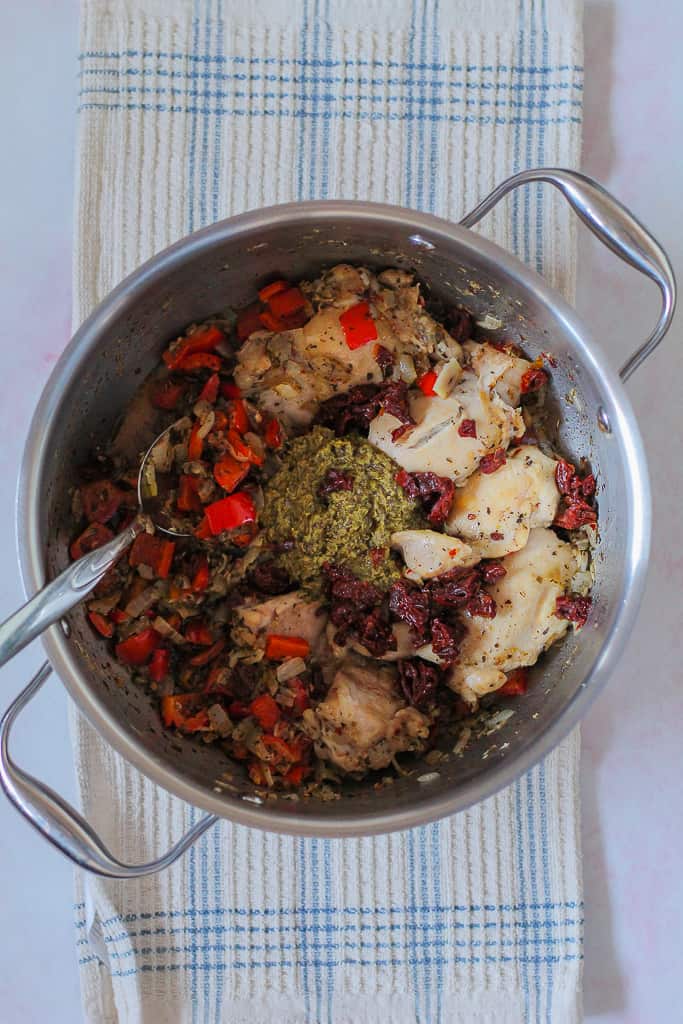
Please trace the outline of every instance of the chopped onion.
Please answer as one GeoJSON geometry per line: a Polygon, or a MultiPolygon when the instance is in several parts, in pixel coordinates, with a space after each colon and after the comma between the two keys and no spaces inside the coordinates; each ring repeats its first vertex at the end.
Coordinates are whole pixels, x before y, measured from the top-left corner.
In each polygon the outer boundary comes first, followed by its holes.
{"type": "Polygon", "coordinates": [[[437,377],[433,385],[433,390],[437,396],[443,399],[447,398],[460,379],[462,374],[462,368],[460,363],[457,359],[453,358],[447,361],[437,372],[437,377]]]}
{"type": "Polygon", "coordinates": [[[169,435],[165,434],[153,448],[150,453],[149,460],[153,465],[153,469],[161,473],[167,473],[171,470],[174,459],[174,450],[169,435]]]}
{"type": "Polygon", "coordinates": [[[147,588],[134,598],[125,606],[124,610],[132,619],[136,618],[149,608],[160,596],[160,588],[158,584],[147,588]]]}
{"type": "Polygon", "coordinates": [[[181,645],[186,643],[185,638],[176,630],[161,616],[157,616],[152,623],[152,627],[163,636],[175,643],[181,645]]]}
{"type": "Polygon", "coordinates": [[[306,670],[306,665],[304,660],[300,657],[295,657],[286,660],[279,665],[276,671],[276,677],[279,682],[284,682],[298,675],[306,670]]]}
{"type": "Polygon", "coordinates": [[[488,331],[498,330],[503,327],[503,322],[499,319],[488,314],[485,314],[481,319],[476,320],[476,324],[481,328],[488,331]]]}
{"type": "Polygon", "coordinates": [[[208,707],[208,715],[209,721],[213,729],[222,737],[228,736],[232,733],[233,727],[232,722],[225,711],[220,704],[214,704],[208,707]]]}
{"type": "Polygon", "coordinates": [[[105,615],[109,613],[118,603],[121,596],[121,589],[107,596],[88,602],[88,610],[105,615]]]}
{"type": "Polygon", "coordinates": [[[212,409],[202,422],[197,434],[198,437],[202,439],[206,437],[212,430],[215,422],[215,413],[212,409]]]}
{"type": "Polygon", "coordinates": [[[402,352],[398,354],[396,364],[395,375],[401,380],[408,384],[412,384],[416,379],[417,375],[413,359],[409,354],[402,352]]]}

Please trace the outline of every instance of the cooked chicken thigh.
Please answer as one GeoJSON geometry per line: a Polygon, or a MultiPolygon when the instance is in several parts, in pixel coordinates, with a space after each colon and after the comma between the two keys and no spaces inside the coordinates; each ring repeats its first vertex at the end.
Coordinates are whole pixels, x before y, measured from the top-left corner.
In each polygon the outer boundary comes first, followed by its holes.
{"type": "Polygon", "coordinates": [[[485,474],[477,471],[466,480],[462,487],[456,488],[452,509],[445,525],[446,532],[465,540],[480,558],[500,557],[520,549],[526,544],[531,528],[551,526],[557,512],[560,496],[555,481],[556,461],[543,454],[537,446],[523,445],[507,453],[507,462],[492,474],[485,474]]]}
{"type": "Polygon", "coordinates": [[[348,659],[337,669],[325,700],[313,711],[306,713],[306,724],[316,741],[316,751],[320,757],[330,760],[348,773],[385,768],[398,752],[420,749],[429,734],[429,720],[415,708],[407,707],[398,692],[394,670],[388,666],[379,668],[360,659],[348,659]]]}
{"type": "Polygon", "coordinates": [[[266,635],[270,633],[279,635],[300,637],[308,641],[312,650],[316,648],[324,632],[328,617],[321,610],[321,602],[309,600],[300,590],[293,592],[278,596],[261,603],[237,607],[234,614],[236,619],[232,632],[234,641],[240,645],[261,649],[265,646],[266,635]]]}
{"type": "Polygon", "coordinates": [[[535,663],[539,655],[566,633],[569,623],[555,614],[556,599],[568,590],[574,575],[582,566],[580,552],[549,529],[538,528],[531,530],[526,547],[502,559],[508,573],[488,589],[498,605],[495,619],[486,619],[465,613],[466,635],[463,640],[458,661],[451,670],[449,685],[473,706],[479,697],[502,686],[506,678],[504,673],[535,663]]]}

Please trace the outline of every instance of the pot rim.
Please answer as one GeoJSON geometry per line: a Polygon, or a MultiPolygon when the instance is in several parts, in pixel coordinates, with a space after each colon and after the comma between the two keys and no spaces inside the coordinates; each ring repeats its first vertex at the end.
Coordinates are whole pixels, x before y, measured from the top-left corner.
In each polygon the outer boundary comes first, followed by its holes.
{"type": "Polygon", "coordinates": [[[548,754],[582,718],[607,681],[622,652],[639,608],[646,579],[651,530],[651,496],[645,453],[631,404],[618,376],[572,307],[535,272],[494,242],[469,229],[433,215],[393,205],[346,200],[314,200],[260,208],[217,222],[183,238],[142,264],[107,295],[74,334],[46,382],[29,427],[18,479],[16,515],[16,538],[22,582],[27,598],[44,584],[44,552],[40,543],[37,509],[41,471],[45,456],[41,442],[57,409],[64,386],[85,355],[96,348],[99,337],[141,290],[191,255],[243,234],[292,222],[317,228],[325,221],[341,218],[351,222],[372,219],[401,225],[414,236],[416,248],[429,244],[422,235],[455,243],[484,255],[542,304],[552,308],[581,357],[601,381],[611,408],[611,428],[621,443],[627,487],[632,504],[633,528],[626,551],[624,592],[607,637],[591,670],[567,705],[543,733],[520,749],[514,758],[500,760],[460,793],[430,796],[426,785],[412,808],[368,814],[359,819],[340,822],[331,814],[311,814],[297,819],[294,803],[283,812],[266,800],[260,806],[243,799],[226,807],[224,796],[187,779],[176,770],[160,764],[131,737],[110,714],[80,675],[66,636],[59,624],[51,627],[41,638],[47,655],[72,699],[104,740],[148,778],[187,803],[242,825],[298,836],[338,837],[372,835],[426,824],[478,803],[516,780],[548,754]]]}

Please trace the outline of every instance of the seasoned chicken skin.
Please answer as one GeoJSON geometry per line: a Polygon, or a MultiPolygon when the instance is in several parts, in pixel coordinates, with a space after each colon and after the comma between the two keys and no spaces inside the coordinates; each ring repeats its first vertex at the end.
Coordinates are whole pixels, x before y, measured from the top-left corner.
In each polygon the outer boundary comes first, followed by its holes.
{"type": "Polygon", "coordinates": [[[305,724],[316,741],[316,753],[349,773],[385,768],[398,752],[421,749],[429,733],[429,719],[414,708],[407,707],[398,692],[394,670],[388,666],[379,668],[360,659],[350,659],[343,662],[336,672],[326,698],[316,709],[305,713],[305,724]]]}
{"type": "Polygon", "coordinates": [[[521,549],[527,542],[531,528],[551,526],[557,512],[560,496],[555,481],[556,461],[543,454],[537,446],[523,445],[507,453],[506,463],[490,475],[476,471],[455,492],[452,508],[445,525],[447,533],[463,539],[474,549],[479,558],[499,557],[521,549]]]}
{"type": "Polygon", "coordinates": [[[393,442],[391,433],[401,424],[393,415],[381,414],[371,421],[368,439],[409,472],[432,472],[460,483],[475,471],[484,455],[500,448],[506,449],[512,438],[523,433],[524,425],[521,412],[506,404],[495,392],[482,387],[475,373],[467,373],[446,399],[427,396],[416,390],[410,393],[409,407],[416,426],[393,442]],[[461,436],[459,429],[464,420],[473,420],[476,426],[476,437],[461,436]]]}
{"type": "Polygon", "coordinates": [[[276,333],[256,332],[240,348],[234,373],[236,383],[244,394],[255,399],[262,410],[296,426],[306,426],[311,422],[321,402],[358,384],[381,383],[384,374],[376,358],[378,344],[393,354],[397,366],[413,366],[423,360],[422,370],[428,369],[430,355],[448,358],[461,354],[461,348],[418,302],[419,290],[409,275],[398,272],[385,283],[368,272],[345,265],[338,265],[317,281],[303,286],[316,311],[304,327],[276,333]],[[362,301],[367,302],[377,330],[377,341],[350,350],[340,318],[345,310],[362,301]]]}
{"type": "Polygon", "coordinates": [[[533,665],[541,654],[567,632],[569,623],[555,615],[556,599],[568,590],[573,576],[581,567],[581,554],[575,547],[563,541],[550,529],[539,528],[531,530],[526,547],[502,559],[507,574],[488,589],[498,605],[496,617],[490,620],[465,613],[467,633],[463,640],[458,661],[451,670],[448,685],[471,704],[476,704],[477,698],[502,686],[506,679],[505,674],[516,668],[533,665]]]}
{"type": "Polygon", "coordinates": [[[520,399],[522,377],[533,365],[529,360],[499,349],[487,342],[470,342],[465,343],[463,347],[472,367],[477,374],[482,387],[495,391],[504,402],[512,406],[518,406],[520,399]]]}
{"type": "Polygon", "coordinates": [[[316,649],[324,633],[327,617],[321,610],[321,602],[308,599],[301,591],[294,591],[257,604],[245,605],[235,609],[235,621],[232,632],[234,641],[241,646],[248,646],[258,650],[264,648],[266,635],[270,633],[279,635],[300,637],[308,641],[312,650],[316,649]]]}

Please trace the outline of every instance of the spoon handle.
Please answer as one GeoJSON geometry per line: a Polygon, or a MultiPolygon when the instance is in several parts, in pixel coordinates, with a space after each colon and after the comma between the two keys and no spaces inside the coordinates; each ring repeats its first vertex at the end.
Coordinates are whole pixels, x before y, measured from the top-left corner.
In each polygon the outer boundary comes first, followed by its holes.
{"type": "Polygon", "coordinates": [[[0,667],[87,596],[137,536],[145,529],[139,519],[135,519],[125,530],[101,547],[77,560],[43,588],[4,622],[0,626],[0,667]]]}

